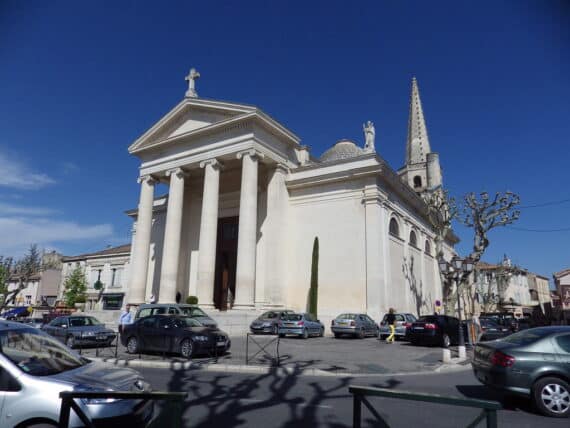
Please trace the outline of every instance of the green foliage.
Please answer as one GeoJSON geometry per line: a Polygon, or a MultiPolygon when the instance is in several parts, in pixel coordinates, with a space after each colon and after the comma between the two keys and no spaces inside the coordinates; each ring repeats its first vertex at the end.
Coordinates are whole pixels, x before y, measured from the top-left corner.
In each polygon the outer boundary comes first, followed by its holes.
{"type": "Polygon", "coordinates": [[[311,278],[309,294],[309,313],[313,315],[313,317],[317,318],[318,298],[318,273],[319,251],[319,244],[318,237],[315,237],[313,245],[312,259],[311,272],[311,278]]]}
{"type": "Polygon", "coordinates": [[[186,299],[186,303],[189,304],[198,304],[198,297],[196,296],[188,296],[186,299]]]}
{"type": "Polygon", "coordinates": [[[77,295],[75,299],[75,303],[85,303],[86,301],[87,300],[85,295],[77,295]]]}
{"type": "Polygon", "coordinates": [[[68,276],[65,280],[64,284],[64,301],[68,307],[73,307],[77,303],[83,303],[77,299],[83,299],[84,303],[86,298],[87,282],[84,273],[81,267],[77,266],[68,276]]]}
{"type": "Polygon", "coordinates": [[[98,280],[94,283],[93,288],[96,290],[102,290],[104,286],[102,282],[99,280],[98,280]]]}

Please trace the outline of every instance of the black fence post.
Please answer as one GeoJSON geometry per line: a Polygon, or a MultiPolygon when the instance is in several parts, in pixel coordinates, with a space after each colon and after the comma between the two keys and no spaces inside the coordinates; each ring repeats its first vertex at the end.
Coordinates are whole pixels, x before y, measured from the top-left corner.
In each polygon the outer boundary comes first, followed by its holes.
{"type": "Polygon", "coordinates": [[[353,404],[353,428],[361,428],[361,399],[360,395],[355,393],[354,395],[353,404]]]}
{"type": "Polygon", "coordinates": [[[280,336],[277,336],[276,352],[277,358],[277,362],[276,366],[279,367],[280,365],[280,356],[279,352],[280,336]]]}
{"type": "Polygon", "coordinates": [[[496,410],[486,410],[486,424],[487,428],[498,428],[497,412],[496,410]]]}
{"type": "Polygon", "coordinates": [[[246,352],[245,365],[248,365],[248,360],[249,356],[248,352],[249,344],[249,333],[246,333],[246,352]]]}
{"type": "Polygon", "coordinates": [[[64,397],[66,398],[62,398],[62,404],[60,409],[59,426],[63,428],[67,428],[69,425],[70,414],[71,404],[70,402],[71,398],[64,397]]]}
{"type": "Polygon", "coordinates": [[[118,331],[116,336],[115,343],[115,359],[119,358],[118,357],[118,346],[119,338],[119,334],[118,331]]]}

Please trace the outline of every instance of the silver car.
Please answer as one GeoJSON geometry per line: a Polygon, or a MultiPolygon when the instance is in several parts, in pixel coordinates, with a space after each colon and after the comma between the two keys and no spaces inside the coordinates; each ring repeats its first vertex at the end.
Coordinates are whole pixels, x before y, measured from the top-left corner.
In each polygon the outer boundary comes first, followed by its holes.
{"type": "Polygon", "coordinates": [[[42,326],[42,330],[66,344],[70,348],[79,347],[85,345],[110,346],[116,337],[116,333],[97,320],[96,318],[89,316],[70,315],[66,316],[58,317],[49,323],[42,326]]]}
{"type": "Polygon", "coordinates": [[[217,328],[218,326],[216,321],[210,317],[200,308],[196,305],[186,304],[159,304],[142,304],[138,309],[135,316],[135,320],[147,316],[165,314],[175,314],[188,316],[197,320],[205,327],[217,328]]]}
{"type": "Polygon", "coordinates": [[[378,336],[378,326],[375,321],[366,314],[358,313],[345,313],[341,314],[331,321],[331,329],[336,339],[343,335],[348,335],[360,338],[364,338],[367,336],[378,336]]]}
{"type": "MultiPolygon", "coordinates": [[[[65,391],[124,391],[137,392],[150,391],[150,387],[136,371],[126,368],[120,368],[94,362],[82,357],[42,331],[19,323],[2,321],[0,325],[0,428],[23,427],[57,427],[61,404],[59,393],[65,391]]],[[[152,419],[154,411],[152,401],[105,399],[77,399],[76,402],[93,423],[108,426],[118,422],[127,420],[133,426],[144,426],[152,419]]],[[[70,427],[84,426],[75,414],[71,411],[70,427]]]]}
{"type": "Polygon", "coordinates": [[[306,339],[310,336],[317,336],[321,337],[324,336],[324,325],[318,320],[308,313],[287,313],[281,320],[279,324],[278,331],[279,337],[284,337],[287,335],[295,335],[306,339]]]}
{"type": "Polygon", "coordinates": [[[269,311],[264,313],[256,319],[250,324],[250,331],[255,334],[262,333],[278,334],[278,328],[280,320],[288,314],[290,313],[294,313],[294,311],[288,310],[284,310],[280,311],[269,311]]]}
{"type": "MultiPolygon", "coordinates": [[[[411,327],[412,323],[416,322],[417,318],[413,314],[407,313],[396,313],[395,316],[396,321],[395,332],[395,338],[402,339],[406,337],[406,332],[408,327],[411,327]]],[[[390,334],[390,330],[389,326],[386,321],[387,313],[383,319],[380,325],[379,338],[383,339],[387,338],[390,334]]]]}

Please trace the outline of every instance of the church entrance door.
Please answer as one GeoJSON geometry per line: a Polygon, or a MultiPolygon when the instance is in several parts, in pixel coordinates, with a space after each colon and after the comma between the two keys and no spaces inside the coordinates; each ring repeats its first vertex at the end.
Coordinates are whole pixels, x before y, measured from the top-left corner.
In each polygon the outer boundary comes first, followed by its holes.
{"type": "Polygon", "coordinates": [[[224,311],[231,308],[235,297],[235,286],[237,259],[238,233],[238,221],[239,217],[230,217],[226,218],[222,218],[218,220],[217,244],[214,297],[214,304],[217,309],[224,311]]]}

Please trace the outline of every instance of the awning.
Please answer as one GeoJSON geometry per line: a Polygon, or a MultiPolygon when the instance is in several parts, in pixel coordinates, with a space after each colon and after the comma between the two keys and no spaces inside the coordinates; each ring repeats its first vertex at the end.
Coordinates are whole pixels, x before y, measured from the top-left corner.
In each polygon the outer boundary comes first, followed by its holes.
{"type": "Polygon", "coordinates": [[[9,317],[15,317],[19,316],[28,315],[32,311],[28,311],[28,307],[26,306],[21,306],[23,307],[18,307],[11,309],[7,311],[2,314],[2,317],[6,318],[9,317]]]}

